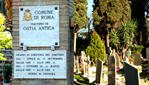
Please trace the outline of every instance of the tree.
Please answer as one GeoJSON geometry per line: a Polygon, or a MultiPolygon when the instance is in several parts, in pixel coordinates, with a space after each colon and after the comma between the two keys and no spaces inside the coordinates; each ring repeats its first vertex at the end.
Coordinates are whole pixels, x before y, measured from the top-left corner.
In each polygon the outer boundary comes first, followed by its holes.
{"type": "Polygon", "coordinates": [[[12,4],[13,0],[5,0],[5,8],[7,11],[7,15],[10,21],[12,20],[12,4]]]}
{"type": "Polygon", "coordinates": [[[76,54],[79,55],[81,54],[81,51],[85,51],[87,48],[87,47],[90,43],[92,32],[93,32],[91,28],[93,26],[91,26],[93,22],[92,18],[91,16],[88,20],[88,29],[84,28],[79,30],[78,32],[77,43],[76,50],[77,48],[76,54]]]}
{"type": "Polygon", "coordinates": [[[135,36],[137,36],[137,22],[134,20],[129,20],[126,22],[122,22],[122,27],[121,28],[116,30],[114,29],[111,30],[110,35],[110,42],[112,46],[118,50],[121,49],[126,49],[131,45],[133,44],[135,36]]]}
{"type": "MultiPolygon", "coordinates": [[[[11,41],[12,39],[11,34],[10,36],[9,32],[5,31],[6,27],[4,26],[5,18],[0,12],[0,50],[4,48],[12,48],[12,41],[11,41]]],[[[4,56],[1,52],[0,55],[0,60],[5,60],[7,59],[2,56],[4,56]]]]}
{"type": "Polygon", "coordinates": [[[134,20],[130,20],[126,22],[123,22],[122,24],[122,28],[118,31],[120,31],[119,36],[120,36],[121,46],[122,48],[126,48],[126,49],[131,45],[133,44],[134,39],[137,34],[137,22],[134,20]]]}
{"type": "Polygon", "coordinates": [[[92,36],[91,37],[90,45],[87,47],[86,52],[88,56],[89,54],[90,58],[90,59],[93,65],[95,65],[98,59],[104,62],[105,62],[106,58],[106,53],[105,46],[100,37],[96,32],[93,32],[92,36]]]}
{"type": "MultiPolygon", "coordinates": [[[[124,21],[124,22],[130,19],[131,17],[131,10],[130,5],[128,0],[94,0],[95,5],[94,6],[93,17],[94,21],[93,25],[94,24],[95,29],[100,35],[104,33],[105,35],[103,36],[106,36],[106,41],[106,46],[109,47],[109,33],[111,29],[115,28],[119,28],[121,26],[121,22],[124,21]]],[[[105,38],[105,37],[101,36],[101,37],[105,38]]]]}
{"type": "Polygon", "coordinates": [[[113,29],[112,29],[110,33],[110,43],[112,47],[117,49],[118,51],[120,44],[120,40],[118,32],[119,34],[119,30],[113,29]]]}
{"type": "Polygon", "coordinates": [[[75,29],[74,36],[74,51],[76,54],[76,41],[77,33],[79,29],[84,27],[84,28],[88,27],[88,23],[87,10],[87,0],[74,0],[74,31],[75,29]]]}

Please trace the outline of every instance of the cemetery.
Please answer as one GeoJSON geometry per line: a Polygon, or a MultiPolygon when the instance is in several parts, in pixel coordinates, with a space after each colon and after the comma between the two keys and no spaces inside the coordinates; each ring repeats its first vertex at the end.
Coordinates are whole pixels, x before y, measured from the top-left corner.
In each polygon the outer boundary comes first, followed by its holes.
{"type": "MultiPolygon", "coordinates": [[[[144,11],[146,13],[146,17],[142,16],[143,17],[139,18],[141,14],[141,10],[144,10],[143,6],[144,6],[146,10],[149,8],[148,6],[148,2],[146,2],[146,6],[144,5],[137,5],[144,2],[142,2],[138,0],[135,1],[131,0],[131,4],[128,3],[127,0],[122,0],[123,3],[121,7],[121,2],[117,1],[114,2],[110,1],[108,2],[112,5],[111,6],[105,1],[98,0],[94,0],[93,2],[89,0],[83,2],[75,1],[74,5],[74,9],[76,13],[80,14],[80,16],[76,15],[74,19],[74,28],[76,29],[76,33],[78,33],[78,35],[76,43],[76,53],[74,61],[74,84],[77,85],[148,85],[149,83],[149,67],[148,69],[149,64],[148,55],[148,39],[143,40],[147,40],[147,41],[142,42],[144,37],[145,38],[149,37],[148,26],[148,25],[146,25],[148,27],[145,27],[147,30],[142,33],[142,34],[137,31],[138,30],[143,28],[143,27],[138,27],[143,25],[143,24],[140,20],[144,18],[144,19],[146,23],[145,24],[148,24],[148,12],[149,11],[144,11]],[[88,1],[88,5],[92,2],[93,4],[93,8],[91,13],[92,17],[88,16],[90,19],[88,19],[88,23],[84,20],[81,19],[81,13],[79,10],[83,9],[76,3],[81,3],[85,5],[88,1]],[[85,31],[81,31],[79,30],[84,30],[85,26],[89,26],[86,32],[85,31]],[[126,5],[129,10],[125,11],[125,7],[126,5]],[[89,24],[92,19],[92,22],[93,26],[89,24]],[[80,20],[84,24],[82,25],[80,24],[80,20]],[[112,8],[109,11],[108,6],[112,8]],[[139,10],[136,6],[140,6],[139,10]],[[78,24],[79,28],[75,28],[78,24]],[[123,19],[120,22],[119,19],[123,19]],[[125,4],[124,8],[123,4],[125,4]],[[141,41],[140,43],[140,39],[142,39],[141,41]]],[[[84,12],[85,14],[85,9],[84,12]]],[[[143,12],[142,15],[144,14],[143,12]]]]}
{"type": "Polygon", "coordinates": [[[149,85],[149,1],[145,0],[0,0],[0,85],[149,85]]]}

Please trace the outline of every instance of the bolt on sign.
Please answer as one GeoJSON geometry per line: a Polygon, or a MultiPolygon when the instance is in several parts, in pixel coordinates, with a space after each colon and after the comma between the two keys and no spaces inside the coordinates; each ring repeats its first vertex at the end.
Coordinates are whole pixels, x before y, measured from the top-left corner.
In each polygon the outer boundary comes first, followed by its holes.
{"type": "Polygon", "coordinates": [[[22,46],[22,45],[27,46],[33,47],[50,46],[58,46],[60,45],[59,41],[59,6],[57,5],[52,5],[50,6],[20,6],[19,9],[19,36],[20,34],[19,41],[19,45],[22,46]]]}

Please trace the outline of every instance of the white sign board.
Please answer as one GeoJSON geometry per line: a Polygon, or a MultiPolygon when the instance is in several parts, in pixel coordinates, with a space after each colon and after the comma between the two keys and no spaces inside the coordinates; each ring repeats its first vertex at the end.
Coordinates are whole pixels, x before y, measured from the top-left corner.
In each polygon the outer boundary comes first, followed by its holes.
{"type": "Polygon", "coordinates": [[[59,6],[57,5],[53,5],[49,6],[20,6],[19,9],[19,38],[19,42],[20,46],[23,45],[32,47],[51,46],[59,46],[59,6]]]}
{"type": "Polygon", "coordinates": [[[66,79],[66,73],[67,75],[66,70],[67,70],[66,65],[66,50],[58,50],[54,51],[48,50],[31,50],[25,51],[15,50],[14,53],[14,78],[24,78],[22,79],[28,78],[33,79],[37,78],[42,79],[66,79]]]}

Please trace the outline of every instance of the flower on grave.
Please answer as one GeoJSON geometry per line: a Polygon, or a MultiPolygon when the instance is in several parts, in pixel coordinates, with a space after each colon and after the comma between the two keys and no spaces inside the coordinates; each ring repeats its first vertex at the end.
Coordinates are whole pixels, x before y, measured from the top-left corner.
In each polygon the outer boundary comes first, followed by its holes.
{"type": "Polygon", "coordinates": [[[119,72],[120,71],[120,67],[117,67],[116,72],[119,72]]]}
{"type": "Polygon", "coordinates": [[[131,61],[132,60],[131,57],[128,57],[128,61],[131,61]]]}
{"type": "Polygon", "coordinates": [[[137,66],[137,68],[140,74],[142,71],[142,67],[141,66],[137,66]]]}
{"type": "Polygon", "coordinates": [[[0,14],[0,25],[3,25],[5,21],[5,17],[1,12],[0,14]]]}
{"type": "Polygon", "coordinates": [[[119,78],[123,81],[124,80],[125,82],[125,77],[124,77],[119,78]]]}
{"type": "Polygon", "coordinates": [[[80,69],[83,69],[83,63],[80,63],[79,66],[80,69]]]}
{"type": "Polygon", "coordinates": [[[12,76],[8,76],[10,80],[12,77],[12,76]]]}
{"type": "Polygon", "coordinates": [[[130,57],[128,57],[128,61],[131,62],[132,60],[132,58],[130,57]]]}
{"type": "Polygon", "coordinates": [[[4,79],[3,76],[0,76],[0,80],[2,81],[4,79]]]}
{"type": "Polygon", "coordinates": [[[84,66],[82,65],[84,64],[80,63],[80,67],[84,66]]]}

